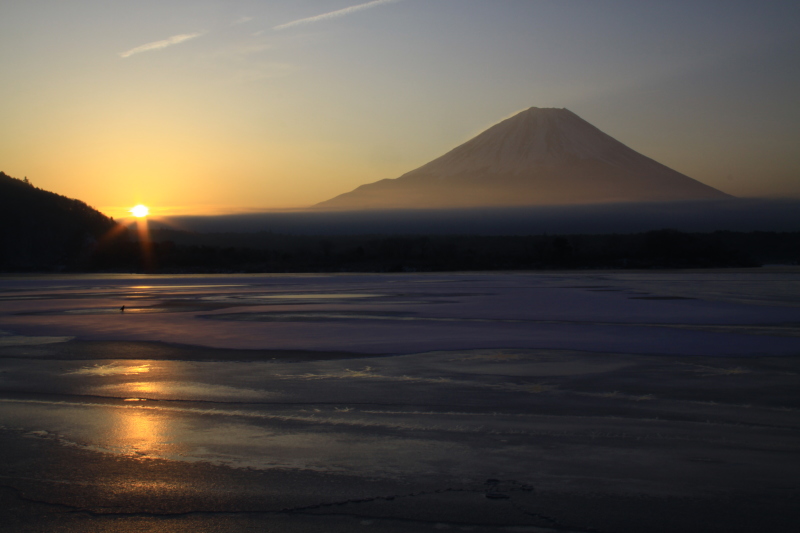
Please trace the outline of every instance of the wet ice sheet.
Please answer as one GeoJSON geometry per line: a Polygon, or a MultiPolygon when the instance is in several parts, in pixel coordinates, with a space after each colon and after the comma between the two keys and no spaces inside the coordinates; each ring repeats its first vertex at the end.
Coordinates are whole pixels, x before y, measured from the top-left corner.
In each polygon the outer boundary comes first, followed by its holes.
{"type": "Polygon", "coordinates": [[[66,342],[73,339],[73,337],[65,336],[45,336],[41,335],[33,336],[15,335],[8,331],[0,330],[0,348],[5,347],[34,346],[61,343],[66,342]]]}
{"type": "Polygon", "coordinates": [[[149,460],[163,459],[263,469],[288,468],[320,472],[346,472],[353,475],[413,478],[429,476],[457,479],[519,478],[521,471],[535,476],[538,484],[558,484],[562,476],[598,478],[622,476],[618,489],[670,491],[690,473],[704,471],[694,459],[724,448],[727,454],[748,453],[747,475],[790,476],[779,455],[793,452],[799,443],[796,364],[747,360],[666,358],[532,350],[476,350],[439,352],[355,360],[227,363],[187,361],[28,361],[13,358],[0,361],[0,425],[29,438],[53,440],[70,447],[149,460]],[[626,464],[660,462],[664,467],[657,476],[648,469],[614,473],[624,455],[626,464]]]}
{"type": "MultiPolygon", "coordinates": [[[[200,317],[216,320],[223,320],[253,322],[321,322],[343,320],[378,321],[459,322],[491,323],[492,322],[535,325],[560,324],[603,326],[618,326],[620,323],[604,322],[584,322],[557,320],[526,320],[434,317],[398,312],[394,313],[333,311],[298,311],[294,312],[265,312],[221,313],[213,315],[204,315],[200,317]]],[[[787,323],[767,325],[735,325],[660,323],[635,323],[626,325],[634,327],[657,327],[726,333],[737,333],[755,335],[766,335],[795,337],[800,336],[800,323],[787,323]]],[[[651,299],[662,299],[661,297],[654,297],[651,299]]],[[[663,299],[675,299],[670,296],[663,299]]]]}
{"type": "Polygon", "coordinates": [[[756,277],[750,272],[722,271],[711,274],[702,271],[686,272],[616,273],[604,277],[604,281],[613,287],[656,292],[663,297],[686,298],[696,298],[712,301],[758,305],[776,305],[800,307],[800,281],[795,267],[777,267],[772,269],[763,269],[756,277]]]}

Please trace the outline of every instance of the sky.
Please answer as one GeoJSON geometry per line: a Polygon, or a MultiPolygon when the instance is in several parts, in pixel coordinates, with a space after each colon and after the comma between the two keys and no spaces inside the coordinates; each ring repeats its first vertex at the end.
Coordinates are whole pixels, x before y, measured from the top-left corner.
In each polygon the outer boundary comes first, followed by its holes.
{"type": "Polygon", "coordinates": [[[800,1],[719,0],[375,0],[4,0],[0,7],[0,170],[17,178],[27,177],[35,186],[81,200],[111,216],[124,217],[133,205],[143,203],[160,215],[205,215],[307,207],[376,180],[398,177],[439,156],[510,115],[532,106],[567,108],[626,145],[684,174],[731,194],[745,197],[800,198],[800,1]]]}

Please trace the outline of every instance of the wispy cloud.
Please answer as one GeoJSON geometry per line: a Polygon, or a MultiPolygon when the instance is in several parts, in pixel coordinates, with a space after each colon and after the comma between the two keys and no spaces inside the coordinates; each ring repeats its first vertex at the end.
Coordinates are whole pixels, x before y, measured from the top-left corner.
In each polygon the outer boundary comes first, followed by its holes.
{"type": "Polygon", "coordinates": [[[161,49],[187,41],[203,35],[202,31],[196,33],[175,35],[163,40],[153,42],[142,45],[120,53],[119,57],[126,58],[139,53],[161,49]]]}
{"type": "Polygon", "coordinates": [[[247,16],[243,16],[235,21],[231,24],[232,26],[244,24],[253,20],[253,17],[247,16]]]}
{"type": "Polygon", "coordinates": [[[311,17],[296,20],[273,27],[274,30],[281,30],[296,26],[308,24],[339,17],[345,16],[352,13],[386,4],[397,2],[402,0],[374,0],[369,2],[318,15],[311,17]]]}

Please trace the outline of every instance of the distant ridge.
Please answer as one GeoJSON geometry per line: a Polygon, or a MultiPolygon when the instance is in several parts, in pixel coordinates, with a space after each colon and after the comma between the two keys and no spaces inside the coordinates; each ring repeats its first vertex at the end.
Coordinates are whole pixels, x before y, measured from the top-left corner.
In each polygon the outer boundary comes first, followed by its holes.
{"type": "Polygon", "coordinates": [[[325,209],[449,208],[491,206],[564,205],[623,202],[659,202],[730,198],[727,194],[677,172],[631,149],[566,109],[532,107],[497,124],[440,157],[395,179],[386,179],[365,185],[314,206],[325,209]]]}

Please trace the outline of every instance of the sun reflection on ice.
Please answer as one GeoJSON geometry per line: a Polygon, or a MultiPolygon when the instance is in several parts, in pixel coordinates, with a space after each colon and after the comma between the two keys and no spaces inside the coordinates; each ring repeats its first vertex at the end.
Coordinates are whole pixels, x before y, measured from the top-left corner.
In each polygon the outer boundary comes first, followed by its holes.
{"type": "Polygon", "coordinates": [[[100,383],[95,390],[102,391],[101,395],[121,400],[125,403],[107,411],[110,415],[104,423],[104,447],[128,455],[138,457],[163,457],[169,452],[168,448],[174,447],[169,436],[171,414],[143,403],[149,400],[169,393],[169,382],[160,382],[159,377],[165,370],[165,362],[143,361],[121,361],[117,360],[83,367],[68,373],[86,377],[100,383]]]}
{"type": "Polygon", "coordinates": [[[70,372],[70,374],[103,376],[122,375],[136,375],[150,372],[151,364],[145,364],[133,365],[121,363],[111,363],[86,367],[70,372]]]}
{"type": "Polygon", "coordinates": [[[145,394],[158,394],[164,392],[162,384],[153,382],[138,382],[134,383],[130,383],[126,384],[125,389],[133,396],[145,394]]]}
{"type": "Polygon", "coordinates": [[[117,447],[128,454],[146,455],[160,452],[165,443],[164,432],[164,421],[159,413],[147,411],[139,408],[117,410],[112,431],[117,447]]]}

